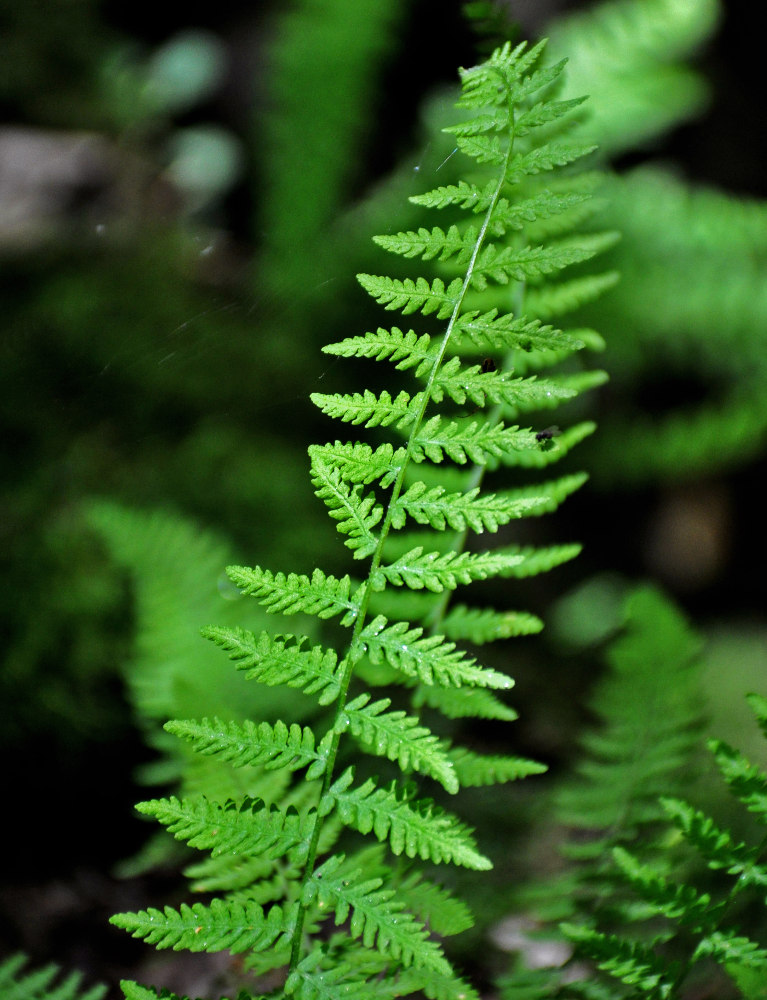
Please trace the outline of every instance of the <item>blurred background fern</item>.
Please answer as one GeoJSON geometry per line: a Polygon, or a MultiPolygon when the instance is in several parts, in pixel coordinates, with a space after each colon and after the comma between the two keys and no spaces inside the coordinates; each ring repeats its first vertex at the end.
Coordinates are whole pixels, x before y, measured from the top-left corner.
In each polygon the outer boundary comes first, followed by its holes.
{"type": "MultiPolygon", "coordinates": [[[[196,635],[200,626],[225,619],[229,592],[217,590],[226,561],[333,569],[338,553],[305,471],[312,425],[309,391],[335,389],[335,367],[318,347],[375,317],[353,279],[374,253],[369,234],[418,226],[418,210],[404,199],[438,177],[450,182],[452,147],[442,133],[456,72],[501,37],[550,37],[554,55],[569,57],[569,93],[591,95],[589,124],[609,175],[595,229],[621,229],[624,239],[603,260],[623,279],[577,318],[604,334],[610,383],[588,402],[600,428],[577,456],[592,483],[537,532],[585,541],[581,559],[525,586],[523,604],[548,621],[544,637],[517,644],[517,746],[502,748],[548,761],[556,780],[575,751],[603,644],[621,626],[627,581],[651,575],[680,600],[708,640],[699,671],[708,730],[758,757],[765,752],[734,737],[748,719],[742,692],[766,689],[767,632],[758,581],[765,554],[759,516],[767,421],[767,367],[764,360],[765,156],[755,14],[706,0],[441,4],[438,20],[427,0],[299,0],[291,5],[226,0],[203,11],[91,0],[45,7],[0,0],[0,253],[3,265],[0,416],[3,456],[0,732],[7,760],[2,796],[31,825],[68,817],[43,854],[25,837],[3,874],[0,908],[3,947],[83,967],[113,982],[137,961],[138,949],[106,932],[106,916],[133,903],[114,897],[131,890],[108,875],[130,858],[133,873],[161,860],[171,880],[174,862],[133,815],[134,781],[198,780],[162,741],[159,724],[169,716],[249,711],[230,673],[196,635]]],[[[522,852],[537,824],[534,782],[511,818],[507,801],[477,792],[475,818],[522,852]]],[[[501,885],[486,912],[501,919],[508,903],[501,885]]]]}

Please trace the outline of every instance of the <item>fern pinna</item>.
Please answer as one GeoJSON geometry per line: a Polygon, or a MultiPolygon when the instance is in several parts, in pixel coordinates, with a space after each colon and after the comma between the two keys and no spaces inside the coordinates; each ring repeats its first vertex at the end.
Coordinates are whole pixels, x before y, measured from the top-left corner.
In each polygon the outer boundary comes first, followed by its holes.
{"type": "Polygon", "coordinates": [[[603,380],[603,374],[575,370],[546,378],[524,375],[532,367],[563,361],[598,336],[586,330],[568,334],[540,320],[589,294],[586,276],[552,283],[546,277],[591,258],[611,241],[610,235],[571,236],[572,225],[583,220],[592,182],[564,169],[591,151],[568,136],[573,112],[581,101],[557,101],[551,93],[564,67],[540,65],[544,45],[499,48],[484,64],[462,71],[462,106],[472,117],[446,130],[474,163],[472,177],[413,198],[417,204],[455,213],[448,226],[378,237],[381,247],[407,258],[437,259],[445,269],[434,278],[358,275],[362,286],[383,306],[445,322],[438,335],[391,327],[329,345],[330,354],[386,360],[416,376],[416,391],[315,395],[311,399],[325,414],[352,424],[395,431],[395,441],[333,443],[309,448],[312,482],[356,560],[368,567],[359,577],[273,572],[260,568],[230,567],[230,580],[274,614],[302,614],[341,625],[342,652],[300,634],[255,633],[216,626],[204,630],[256,682],[299,689],[329,711],[327,727],[274,722],[173,721],[166,726],[201,752],[284,779],[262,796],[218,803],[202,798],[150,800],[138,808],[210,858],[191,869],[197,890],[218,894],[208,902],[117,915],[112,922],[160,948],[244,953],[247,968],[268,978],[272,996],[301,998],[348,997],[396,997],[419,992],[439,999],[475,997],[475,991],[457,976],[444,954],[440,938],[471,926],[467,907],[405,859],[485,870],[492,868],[465,823],[419,790],[414,771],[453,795],[462,786],[509,781],[544,769],[531,761],[458,749],[426,727],[421,711],[509,720],[515,715],[497,694],[513,686],[509,675],[482,665],[456,643],[480,644],[540,629],[539,619],[524,613],[448,604],[453,590],[473,581],[540,573],[577,554],[577,546],[479,548],[469,545],[469,533],[495,532],[512,520],[553,510],[585,477],[576,475],[489,493],[482,489],[484,475],[501,467],[545,468],[593,429],[587,422],[565,430],[519,426],[520,414],[553,407],[603,380]],[[365,755],[377,756],[383,771],[393,763],[401,779],[371,777],[365,755]],[[349,831],[373,835],[378,843],[359,849],[349,831]],[[363,752],[356,764],[347,764],[350,743],[363,752]],[[388,686],[386,698],[363,687],[388,686]],[[304,782],[290,782],[295,771],[304,771],[304,782]]]}

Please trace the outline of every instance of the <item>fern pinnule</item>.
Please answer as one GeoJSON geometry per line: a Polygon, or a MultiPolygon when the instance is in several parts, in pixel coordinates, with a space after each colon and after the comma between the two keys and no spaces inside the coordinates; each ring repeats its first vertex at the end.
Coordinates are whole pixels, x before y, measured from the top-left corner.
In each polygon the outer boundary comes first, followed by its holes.
{"type": "Polygon", "coordinates": [[[565,269],[580,266],[613,243],[613,234],[572,235],[573,222],[585,217],[589,185],[545,184],[592,150],[572,135],[572,117],[581,100],[559,100],[555,92],[564,65],[543,64],[543,46],[504,45],[485,63],[461,72],[466,122],[450,125],[450,136],[488,181],[471,179],[414,199],[420,205],[469,209],[469,223],[455,214],[445,227],[425,226],[376,238],[379,247],[405,259],[432,262],[436,276],[357,275],[360,284],[379,305],[429,323],[429,329],[382,328],[328,345],[328,354],[387,363],[414,383],[403,389],[312,394],[312,401],[325,416],[375,431],[375,444],[341,440],[309,448],[312,484],[359,568],[355,579],[314,570],[309,574],[234,566],[227,571],[231,582],[270,613],[319,619],[322,639],[210,626],[203,634],[224,650],[249,680],[299,690],[327,711],[310,724],[175,721],[168,728],[204,757],[287,777],[280,804],[251,797],[224,802],[173,797],[141,806],[182,840],[212,854],[209,862],[192,870],[201,885],[223,893],[208,904],[119,916],[114,922],[160,947],[245,951],[251,968],[263,970],[285,964],[283,994],[296,998],[335,997],[392,997],[420,991],[433,1000],[477,997],[450,965],[434,935],[454,933],[471,923],[467,912],[405,861],[458,865],[479,872],[492,867],[464,820],[421,792],[413,777],[435,782],[439,793],[523,778],[545,768],[518,756],[462,751],[438,731],[439,717],[511,720],[516,714],[500,697],[514,685],[507,673],[481,664],[458,642],[484,643],[539,631],[542,622],[533,614],[449,603],[458,587],[548,571],[578,554],[574,544],[533,547],[510,538],[497,547],[475,548],[472,536],[509,532],[521,519],[553,510],[585,481],[578,474],[510,489],[485,489],[484,477],[505,467],[543,468],[561,458],[594,428],[589,422],[558,431],[520,425],[520,415],[550,411],[602,383],[604,374],[574,367],[566,374],[520,374],[512,368],[517,352],[548,367],[599,342],[591,332],[558,330],[525,312],[527,287],[544,290],[565,269]],[[401,779],[378,779],[354,762],[356,751],[400,772],[401,779]],[[358,834],[378,841],[377,853],[353,852],[358,834]],[[419,715],[426,706],[438,716],[433,729],[419,715]],[[389,684],[397,698],[370,692],[389,684]],[[330,913],[338,930],[320,929],[330,913]],[[384,849],[400,860],[386,866],[384,849]],[[293,781],[301,770],[310,781],[293,781]]]}

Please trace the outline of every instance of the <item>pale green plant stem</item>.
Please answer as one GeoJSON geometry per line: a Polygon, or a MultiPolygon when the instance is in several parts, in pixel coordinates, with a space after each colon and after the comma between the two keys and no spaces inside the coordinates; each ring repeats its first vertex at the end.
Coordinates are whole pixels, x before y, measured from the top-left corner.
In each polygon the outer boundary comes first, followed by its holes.
{"type": "MultiPolygon", "coordinates": [[[[514,144],[515,126],[512,102],[509,100],[510,139],[496,187],[488,207],[471,256],[460,292],[455,302],[410,432],[405,455],[393,486],[376,548],[371,558],[367,579],[362,586],[362,595],[349,645],[332,727],[333,735],[328,754],[319,801],[328,794],[332,784],[341,735],[339,722],[344,711],[355,664],[364,653],[361,635],[367,615],[373,579],[381,564],[384,546],[390,530],[396,503],[403,489],[406,473],[412,458],[415,440],[423,422],[435,382],[473,277],[474,268],[485,241],[493,212],[505,183],[514,144]]],[[[305,889],[314,871],[324,816],[318,809],[311,837],[297,904],[298,908],[291,950],[289,973],[294,972],[300,962],[303,931],[307,908],[303,900],[305,889]]]]}

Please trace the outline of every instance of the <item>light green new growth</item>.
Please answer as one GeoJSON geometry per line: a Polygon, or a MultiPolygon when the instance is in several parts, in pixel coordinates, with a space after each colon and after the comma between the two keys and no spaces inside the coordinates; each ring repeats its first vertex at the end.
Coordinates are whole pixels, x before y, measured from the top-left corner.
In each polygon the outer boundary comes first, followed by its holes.
{"type": "MultiPolygon", "coordinates": [[[[270,613],[318,619],[287,634],[213,625],[203,631],[250,681],[290,689],[314,707],[309,721],[174,720],[165,727],[203,757],[255,775],[248,794],[220,802],[192,794],[149,801],[138,807],[187,844],[210,854],[189,870],[197,888],[218,893],[211,901],[117,915],[112,922],[158,947],[243,953],[246,968],[258,975],[273,971],[269,995],[276,998],[395,997],[420,993],[436,1000],[470,1000],[478,994],[456,974],[440,939],[470,927],[469,911],[445,889],[422,879],[419,862],[485,871],[492,867],[466,822],[441,803],[466,787],[512,781],[545,770],[533,761],[460,748],[431,728],[441,717],[515,718],[500,696],[514,684],[506,673],[483,665],[457,643],[480,644],[538,631],[542,623],[532,614],[450,602],[455,589],[480,581],[542,573],[578,555],[578,545],[535,547],[505,536],[501,545],[475,544],[475,534],[491,538],[520,520],[553,510],[585,481],[581,474],[485,491],[484,478],[502,468],[541,468],[559,459],[594,429],[590,423],[551,429],[548,411],[536,431],[522,415],[554,408],[604,381],[604,374],[579,371],[574,355],[600,338],[589,330],[566,332],[545,323],[545,310],[526,316],[526,289],[557,298],[559,308],[580,301],[583,289],[551,280],[613,245],[613,234],[572,235],[572,219],[584,219],[588,193],[569,166],[592,151],[572,134],[581,101],[555,99],[564,64],[543,65],[544,44],[498,48],[487,62],[462,72],[461,106],[469,118],[448,128],[458,150],[468,156],[467,180],[412,199],[416,204],[448,211],[448,225],[379,236],[375,242],[394,255],[435,261],[436,277],[359,274],[360,285],[386,309],[423,317],[416,328],[383,328],[327,346],[328,354],[388,362],[415,381],[407,389],[313,395],[313,402],[329,417],[375,430],[374,444],[343,440],[309,448],[312,484],[353,557],[354,574],[275,572],[259,567],[229,567],[229,579],[270,613]],[[526,374],[565,359],[571,367],[565,374],[526,374]]],[[[130,1000],[154,995],[128,982],[122,986],[130,1000]]]]}

